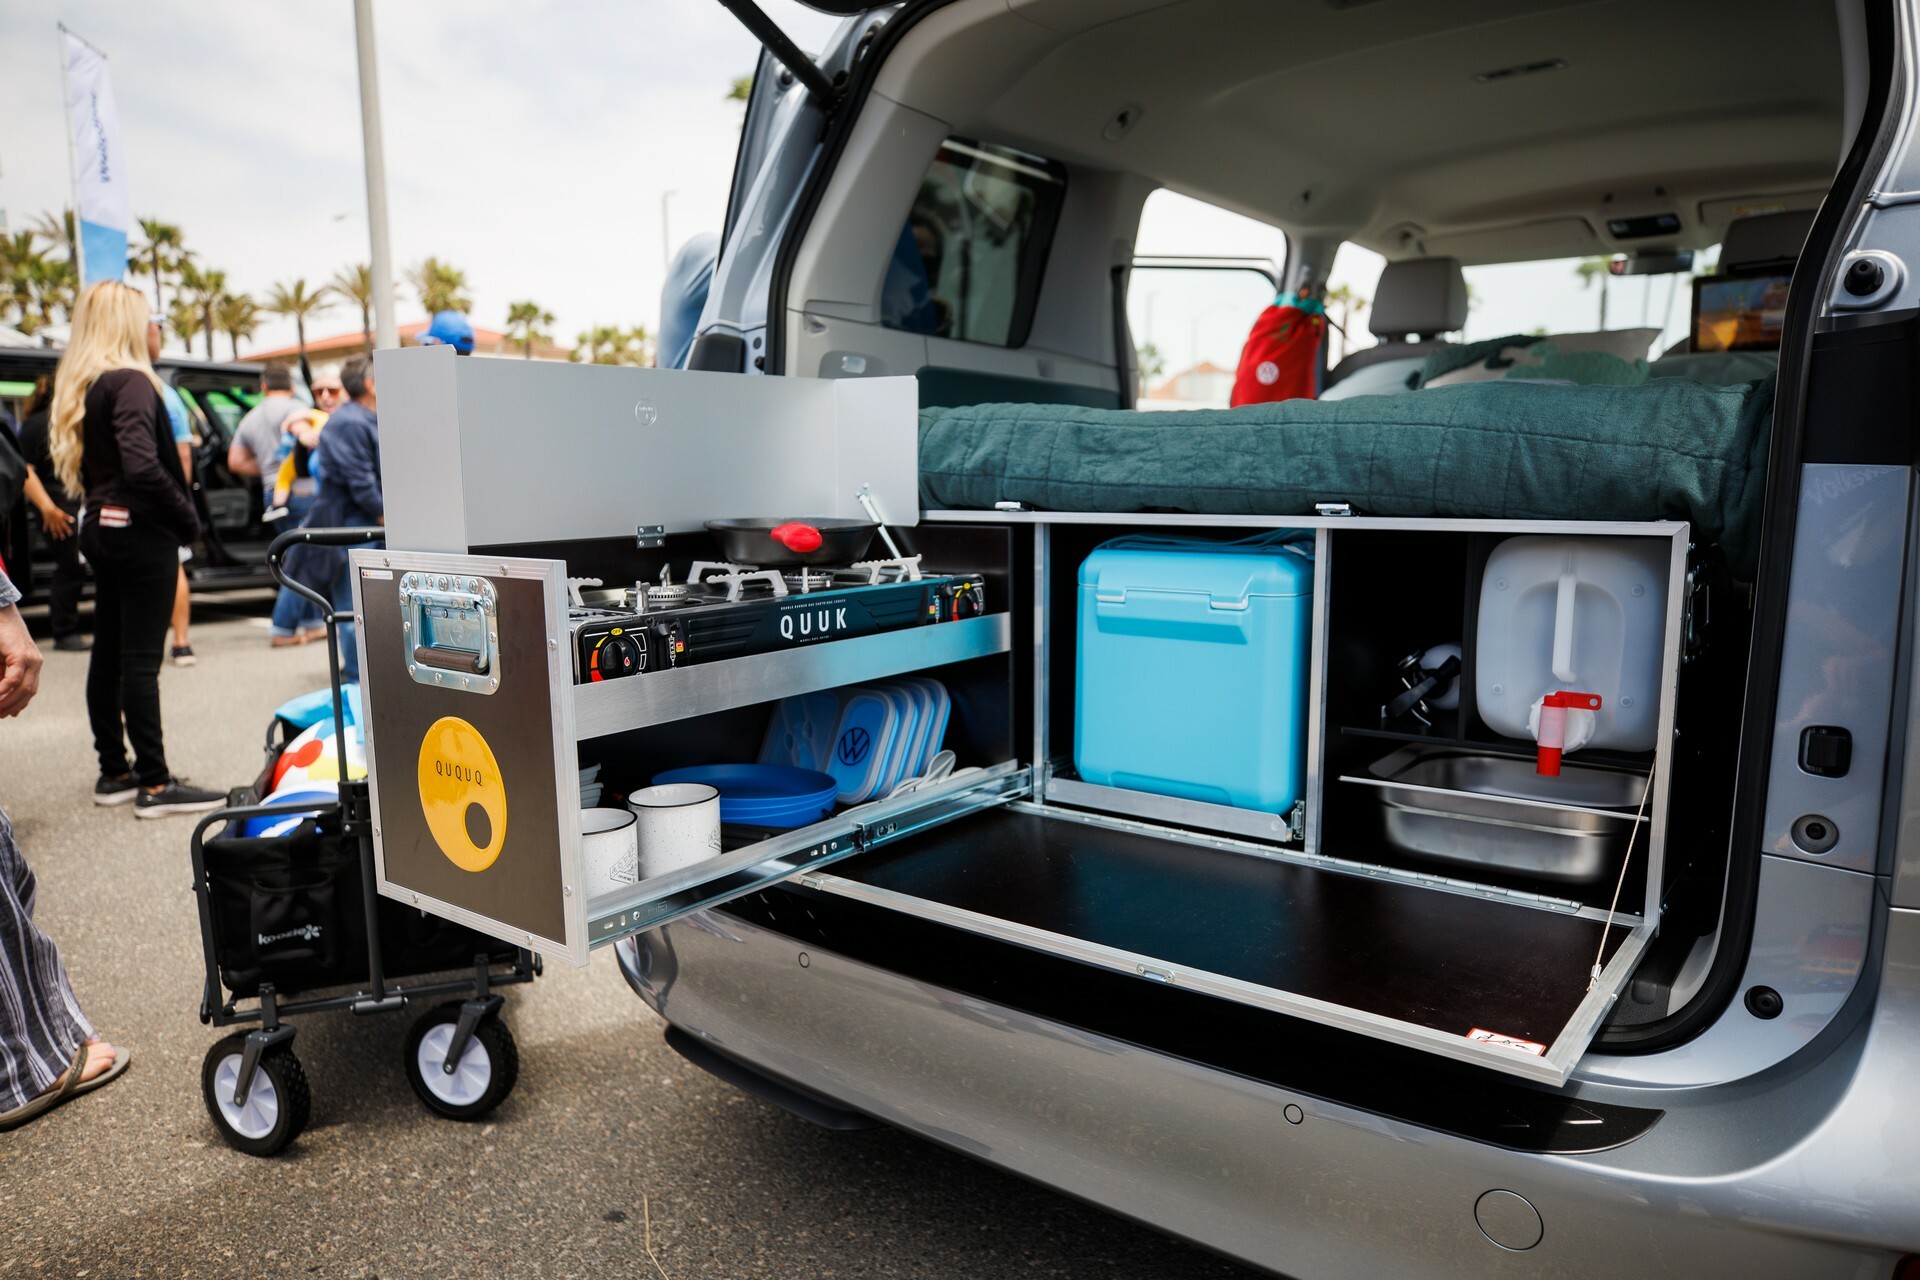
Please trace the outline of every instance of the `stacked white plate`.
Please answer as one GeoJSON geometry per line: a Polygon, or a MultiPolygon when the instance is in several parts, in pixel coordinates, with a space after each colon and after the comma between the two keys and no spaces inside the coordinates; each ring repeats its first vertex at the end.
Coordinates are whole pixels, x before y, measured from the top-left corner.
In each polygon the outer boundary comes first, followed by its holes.
{"type": "Polygon", "coordinates": [[[581,808],[586,809],[598,807],[604,786],[598,780],[600,764],[596,763],[579,771],[580,793],[581,808]]]}

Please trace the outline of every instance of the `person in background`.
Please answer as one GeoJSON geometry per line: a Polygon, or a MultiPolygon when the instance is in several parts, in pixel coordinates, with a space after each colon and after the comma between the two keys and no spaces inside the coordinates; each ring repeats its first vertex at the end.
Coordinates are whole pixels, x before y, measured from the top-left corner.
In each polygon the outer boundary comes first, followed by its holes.
{"type": "Polygon", "coordinates": [[[417,336],[416,340],[421,346],[444,345],[451,346],[458,355],[471,355],[475,345],[475,336],[470,321],[462,313],[452,310],[443,310],[434,315],[428,328],[417,336]]]}
{"type": "MultiPolygon", "coordinates": [[[[197,662],[190,643],[190,621],[191,595],[185,565],[191,557],[191,543],[179,549],[176,592],[169,620],[173,639],[171,655],[174,665],[183,667],[192,666],[197,662]]],[[[159,385],[179,460],[179,466],[191,495],[194,474],[192,454],[194,439],[191,417],[179,393],[162,379],[159,385]]],[[[162,348],[163,332],[158,319],[150,319],[147,331],[148,364],[158,359],[162,348]]]]}
{"type": "MultiPolygon", "coordinates": [[[[7,814],[0,809],[0,1131],[12,1129],[80,1095],[109,1083],[128,1070],[132,1054],[96,1036],[73,992],[55,943],[31,920],[37,892],[35,877],[16,841],[7,814]]],[[[36,694],[42,659],[16,606],[21,595],[0,563],[0,719],[19,715],[36,694]]]]}
{"type": "Polygon", "coordinates": [[[285,366],[270,366],[262,371],[261,382],[262,399],[240,419],[227,455],[228,468],[234,475],[263,479],[263,490],[269,488],[279,463],[290,451],[291,443],[286,427],[289,418],[306,408],[294,395],[292,371],[285,366]]]}
{"type": "Polygon", "coordinates": [[[79,606],[86,579],[75,534],[80,501],[62,485],[54,470],[48,446],[53,386],[51,375],[38,378],[21,430],[21,448],[29,469],[25,495],[36,510],[55,563],[48,593],[50,626],[55,651],[82,652],[90,647],[81,632],[79,606]]]}
{"type": "Polygon", "coordinates": [[[291,448],[283,457],[269,496],[269,519],[279,519],[271,513],[278,508],[294,518],[294,528],[302,519],[318,489],[318,479],[312,470],[312,454],[318,443],[319,432],[332,412],[348,401],[341,379],[341,365],[323,366],[315,375],[311,387],[316,408],[304,408],[287,418],[286,430],[291,438],[291,448]]]}
{"type": "Polygon", "coordinates": [[[685,368],[708,296],[720,248],[720,238],[714,233],[701,233],[687,241],[672,259],[662,291],[660,328],[656,351],[656,365],[662,368],[685,368]]]}
{"type": "MultiPolygon", "coordinates": [[[[348,360],[339,375],[349,402],[333,411],[318,439],[313,468],[320,477],[318,491],[302,527],[318,529],[369,527],[384,524],[377,414],[377,394],[370,356],[348,360]]],[[[287,570],[291,577],[329,596],[337,613],[352,612],[350,566],[346,549],[302,544],[290,549],[287,570]]],[[[343,681],[358,682],[360,669],[352,624],[339,626],[343,681]]]]}
{"type": "MultiPolygon", "coordinates": [[[[308,408],[294,397],[292,371],[284,366],[270,366],[261,373],[262,398],[239,422],[227,456],[228,469],[235,475],[261,479],[263,507],[269,520],[292,518],[285,528],[296,528],[312,500],[314,489],[311,479],[296,483],[284,496],[275,491],[283,462],[291,462],[295,448],[294,425],[305,420],[308,408]]],[[[299,595],[283,588],[277,597],[270,626],[269,643],[274,647],[303,644],[322,630],[317,609],[299,595]]],[[[335,376],[331,386],[339,387],[335,376]]]]}
{"type": "Polygon", "coordinates": [[[83,494],[82,550],[93,569],[95,585],[95,637],[87,680],[87,704],[100,771],[93,793],[97,805],[133,803],[139,818],[212,809],[224,803],[224,793],[191,787],[168,770],[162,735],[158,675],[180,565],[179,550],[199,534],[199,521],[173,441],[160,380],[151,367],[145,340],[148,308],[143,293],[114,280],[87,287],[72,310],[70,342],[57,368],[49,434],[54,472],[68,491],[83,494]],[[135,758],[129,768],[127,742],[130,737],[135,758]]]}

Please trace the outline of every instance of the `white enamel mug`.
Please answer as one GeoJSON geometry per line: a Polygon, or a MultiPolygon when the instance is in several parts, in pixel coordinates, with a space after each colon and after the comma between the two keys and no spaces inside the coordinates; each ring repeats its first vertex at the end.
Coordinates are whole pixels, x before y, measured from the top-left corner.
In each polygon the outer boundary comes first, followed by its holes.
{"type": "Polygon", "coordinates": [[[587,896],[592,897],[637,881],[639,874],[636,816],[631,810],[616,808],[587,808],[581,812],[587,896]]]}
{"type": "Polygon", "coordinates": [[[644,879],[674,871],[717,856],[721,851],[719,791],[710,786],[694,783],[668,783],[637,790],[629,796],[629,806],[637,818],[640,875],[644,879]]]}

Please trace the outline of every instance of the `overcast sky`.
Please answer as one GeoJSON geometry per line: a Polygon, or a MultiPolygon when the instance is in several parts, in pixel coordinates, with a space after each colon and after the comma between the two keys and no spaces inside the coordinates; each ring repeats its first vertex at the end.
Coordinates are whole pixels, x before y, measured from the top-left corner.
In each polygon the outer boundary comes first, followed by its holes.
{"type": "MultiPolygon", "coordinates": [[[[393,244],[397,269],[434,254],[467,271],[477,325],[501,328],[508,302],[530,297],[555,313],[562,343],[592,324],[656,324],[665,246],[721,225],[743,108],[725,98],[731,81],[754,70],[758,45],[715,0],[380,0],[375,4],[393,244]]],[[[134,213],[179,224],[202,265],[226,269],[230,287],[262,295],[272,283],[303,277],[313,286],[368,255],[352,4],[338,0],[0,0],[0,209],[13,228],[71,201],[56,22],[61,21],[108,53],[120,112],[134,213]]],[[[1131,301],[1137,338],[1156,342],[1172,372],[1204,357],[1231,366],[1261,297],[1241,282],[1174,280],[1165,272],[1131,301]]],[[[1580,291],[1566,264],[1481,277],[1469,338],[1547,326],[1562,333],[1595,327],[1597,293],[1580,291]]],[[[1274,228],[1161,191],[1149,201],[1140,230],[1140,252],[1235,254],[1284,260],[1285,238],[1274,228]]],[[[765,7],[804,48],[820,49],[837,22],[788,0],[764,0],[765,7]]],[[[1349,245],[1336,260],[1333,277],[1370,297],[1380,258],[1349,245]]],[[[1639,321],[1643,282],[1619,282],[1611,326],[1639,321]]],[[[342,306],[309,326],[310,337],[356,328],[359,319],[342,306]]],[[[292,325],[276,321],[259,333],[255,350],[292,342],[292,325]]],[[[424,318],[417,301],[402,290],[400,321],[424,318]]]]}
{"type": "MultiPolygon", "coordinates": [[[[556,314],[563,342],[592,323],[655,323],[662,272],[662,194],[669,190],[669,233],[677,243],[722,223],[742,108],[724,99],[731,80],[754,70],[758,44],[714,0],[386,0],[375,5],[395,267],[435,254],[466,270],[473,287],[475,323],[499,329],[509,301],[531,297],[556,314]]],[[[12,228],[70,202],[56,22],[63,22],[108,53],[120,112],[134,214],[178,223],[203,265],[227,269],[230,286],[261,294],[276,280],[323,281],[344,265],[369,259],[352,9],[347,0],[0,0],[0,206],[12,228]]],[[[764,5],[805,48],[822,44],[836,21],[784,0],[764,5]]],[[[358,327],[343,307],[310,326],[310,335],[358,327]]],[[[289,324],[261,331],[261,347],[293,341],[289,324]]],[[[422,318],[417,302],[403,294],[401,321],[422,318]]]]}

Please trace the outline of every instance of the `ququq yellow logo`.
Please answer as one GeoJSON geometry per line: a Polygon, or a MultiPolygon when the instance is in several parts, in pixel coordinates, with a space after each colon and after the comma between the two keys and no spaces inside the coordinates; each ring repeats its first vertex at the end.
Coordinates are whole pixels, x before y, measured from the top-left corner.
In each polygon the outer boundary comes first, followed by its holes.
{"type": "Polygon", "coordinates": [[[508,817],[504,784],[497,762],[486,740],[473,725],[461,718],[449,716],[437,720],[424,735],[418,759],[418,792],[427,827],[443,854],[458,867],[470,872],[483,872],[495,862],[503,847],[508,817]]]}

